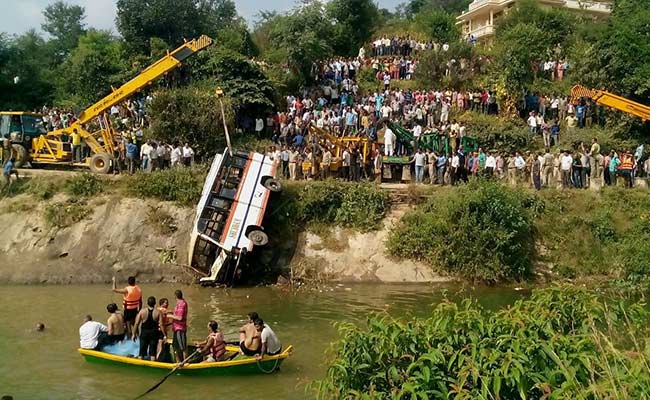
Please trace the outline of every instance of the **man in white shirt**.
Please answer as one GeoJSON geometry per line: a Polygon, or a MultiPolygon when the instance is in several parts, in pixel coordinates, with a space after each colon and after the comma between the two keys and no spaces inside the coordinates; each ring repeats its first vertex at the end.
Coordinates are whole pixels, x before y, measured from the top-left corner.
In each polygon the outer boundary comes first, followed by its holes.
{"type": "Polygon", "coordinates": [[[490,153],[492,152],[487,152],[487,157],[485,163],[485,172],[487,177],[492,177],[494,172],[496,168],[496,161],[495,157],[490,153]]]}
{"type": "Polygon", "coordinates": [[[414,142],[415,140],[414,146],[416,150],[419,148],[419,142],[422,132],[422,128],[416,119],[413,129],[414,142]]]}
{"type": "Polygon", "coordinates": [[[382,118],[389,118],[392,111],[391,107],[390,107],[386,104],[384,104],[381,108],[381,112],[382,118]]]}
{"type": "Polygon", "coordinates": [[[281,342],[277,336],[269,326],[265,324],[263,320],[257,319],[254,323],[255,328],[260,335],[261,341],[261,345],[260,354],[255,358],[260,359],[266,354],[270,355],[270,356],[279,354],[281,352],[282,348],[281,342]]]}
{"type": "Polygon", "coordinates": [[[531,134],[536,134],[537,132],[537,119],[534,112],[531,112],[529,117],[527,121],[528,125],[530,129],[531,134]]]}
{"type": "Polygon", "coordinates": [[[459,157],[457,152],[455,152],[452,157],[451,160],[450,165],[451,169],[449,175],[451,179],[451,184],[454,185],[457,183],[458,178],[460,174],[458,172],[460,165],[460,157],[459,157]]]}
{"type": "Polygon", "coordinates": [[[562,187],[563,189],[571,187],[571,178],[572,170],[573,158],[568,151],[565,151],[560,160],[561,171],[562,181],[562,187]]]}
{"type": "Polygon", "coordinates": [[[171,165],[172,167],[180,165],[182,156],[182,150],[178,143],[173,144],[173,149],[171,152],[171,165]]]}
{"type": "Polygon", "coordinates": [[[384,139],[385,153],[388,157],[393,156],[394,152],[394,146],[396,138],[396,136],[390,128],[386,126],[384,133],[384,139]]]}
{"type": "Polygon", "coordinates": [[[519,152],[516,152],[516,157],[515,155],[514,163],[516,170],[516,179],[518,183],[522,182],[524,180],[526,163],[524,159],[520,154],[519,152]]]}
{"type": "Polygon", "coordinates": [[[148,141],[141,146],[140,151],[141,167],[144,172],[147,172],[149,169],[149,155],[151,151],[152,148],[148,141]]]}
{"type": "Polygon", "coordinates": [[[104,340],[108,335],[108,327],[101,323],[92,320],[92,315],[85,315],[84,324],[79,328],[80,344],[80,348],[85,349],[98,349],[104,344],[104,340]]]}
{"type": "Polygon", "coordinates": [[[183,162],[184,166],[191,166],[193,159],[194,155],[194,151],[193,150],[189,145],[190,144],[186,143],[185,144],[182,150],[183,162]]]}
{"type": "Polygon", "coordinates": [[[424,175],[424,168],[426,161],[426,156],[421,149],[418,149],[414,156],[412,161],[415,163],[415,167],[416,183],[422,183],[424,175]]]}

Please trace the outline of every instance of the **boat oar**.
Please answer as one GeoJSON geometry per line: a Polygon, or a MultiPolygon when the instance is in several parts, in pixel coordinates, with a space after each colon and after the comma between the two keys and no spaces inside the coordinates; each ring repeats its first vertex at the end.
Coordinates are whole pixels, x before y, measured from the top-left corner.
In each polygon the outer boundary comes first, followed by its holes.
{"type": "Polygon", "coordinates": [[[177,370],[183,366],[194,356],[202,350],[199,348],[179,364],[175,367],[158,382],[158,383],[142,394],[138,396],[133,400],[135,400],[139,399],[154,391],[155,390],[167,380],[167,378],[174,374],[177,370]]]}

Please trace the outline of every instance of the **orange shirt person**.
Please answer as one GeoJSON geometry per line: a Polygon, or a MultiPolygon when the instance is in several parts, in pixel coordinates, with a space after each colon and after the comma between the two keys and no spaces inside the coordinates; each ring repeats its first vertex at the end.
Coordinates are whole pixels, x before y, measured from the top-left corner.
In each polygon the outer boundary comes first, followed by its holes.
{"type": "Polygon", "coordinates": [[[136,278],[132,276],[128,278],[128,286],[122,289],[117,289],[115,277],[113,277],[112,282],[113,284],[112,291],[123,295],[124,319],[127,326],[127,332],[132,336],[134,322],[142,306],[142,293],[140,287],[136,283],[136,278]]]}

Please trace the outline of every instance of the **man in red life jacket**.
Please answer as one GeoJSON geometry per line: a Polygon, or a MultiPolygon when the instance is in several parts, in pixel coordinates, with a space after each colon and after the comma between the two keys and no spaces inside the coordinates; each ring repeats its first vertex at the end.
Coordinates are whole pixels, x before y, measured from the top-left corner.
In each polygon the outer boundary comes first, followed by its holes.
{"type": "Polygon", "coordinates": [[[213,362],[220,361],[226,352],[226,346],[225,339],[222,332],[218,328],[218,323],[212,319],[208,325],[209,334],[204,342],[196,342],[196,346],[201,348],[201,353],[204,358],[204,362],[213,362]]]}
{"type": "Polygon", "coordinates": [[[112,286],[112,291],[123,295],[124,319],[127,326],[127,332],[129,336],[132,336],[134,322],[142,306],[142,293],[140,287],[136,283],[136,278],[132,276],[128,278],[128,286],[122,289],[117,289],[115,277],[112,278],[113,288],[112,286]]]}

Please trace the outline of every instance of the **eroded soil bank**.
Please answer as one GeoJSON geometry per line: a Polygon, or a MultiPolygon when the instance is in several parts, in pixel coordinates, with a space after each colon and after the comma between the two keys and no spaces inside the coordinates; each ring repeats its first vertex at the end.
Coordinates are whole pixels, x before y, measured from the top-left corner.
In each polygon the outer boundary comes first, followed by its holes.
{"type": "MultiPolygon", "coordinates": [[[[51,227],[44,215],[44,203],[29,204],[32,200],[24,195],[4,200],[0,215],[0,284],[35,284],[108,283],[114,275],[123,280],[133,274],[142,282],[194,282],[196,274],[186,266],[189,237],[195,209],[177,206],[173,203],[120,197],[115,195],[102,195],[87,201],[88,216],[66,228],[51,227]]],[[[407,206],[399,206],[391,211],[379,230],[367,233],[361,233],[334,228],[328,233],[315,234],[306,230],[291,238],[278,238],[272,242],[275,247],[263,249],[258,259],[265,262],[273,271],[270,275],[272,280],[281,275],[286,278],[324,282],[441,282],[449,279],[434,274],[428,266],[413,261],[392,259],[386,254],[384,243],[391,225],[405,210],[407,206]]],[[[48,201],[55,202],[65,200],[56,198],[48,201]]],[[[62,207],[61,213],[72,212],[62,207]]]]}

